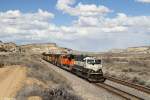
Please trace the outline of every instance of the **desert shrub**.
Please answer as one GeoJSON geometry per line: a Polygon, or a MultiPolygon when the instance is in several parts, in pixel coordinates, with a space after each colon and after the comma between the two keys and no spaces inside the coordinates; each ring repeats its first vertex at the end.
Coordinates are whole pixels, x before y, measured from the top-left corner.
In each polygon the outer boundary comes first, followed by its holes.
{"type": "Polygon", "coordinates": [[[32,85],[24,86],[18,93],[16,97],[16,100],[28,100],[26,99],[30,96],[38,96],[42,97],[42,93],[43,89],[37,85],[33,84],[35,85],[32,85]]]}
{"type": "Polygon", "coordinates": [[[146,84],[147,87],[150,88],[150,80],[148,80],[146,84]]]}
{"type": "Polygon", "coordinates": [[[0,62],[1,66],[17,65],[22,65],[28,67],[28,71],[29,70],[27,74],[28,74],[29,77],[34,77],[45,82],[50,80],[51,81],[56,82],[54,83],[59,83],[66,84],[66,83],[63,77],[54,71],[49,68],[43,63],[42,62],[40,58],[39,60],[40,56],[41,55],[29,55],[21,54],[17,53],[19,54],[11,54],[4,57],[1,57],[0,55],[0,62]]]}
{"type": "Polygon", "coordinates": [[[67,88],[68,87],[69,87],[68,83],[66,82],[65,78],[58,73],[57,73],[53,70],[49,68],[43,63],[39,60],[41,59],[36,59],[33,61],[31,61],[26,64],[29,64],[25,66],[28,66],[29,70],[28,72],[28,76],[31,77],[37,78],[37,79],[42,81],[46,83],[46,82],[51,81],[52,81],[57,84],[62,83],[60,84],[65,84],[67,88]]]}
{"type": "Polygon", "coordinates": [[[128,69],[122,69],[122,72],[128,72],[128,69]]]}
{"type": "Polygon", "coordinates": [[[112,74],[111,77],[116,77],[116,75],[112,74]]]}
{"type": "Polygon", "coordinates": [[[43,100],[80,100],[78,97],[71,92],[68,92],[69,89],[71,91],[72,89],[63,76],[62,76],[58,73],[57,73],[53,70],[49,68],[48,67],[48,66],[43,63],[39,55],[31,55],[17,54],[13,54],[4,57],[0,57],[0,64],[2,64],[2,66],[13,65],[19,65],[26,66],[28,70],[27,72],[27,76],[29,77],[33,77],[47,84],[52,81],[53,83],[57,84],[62,87],[53,88],[55,89],[47,88],[49,89],[43,89],[42,87],[35,85],[37,84],[26,86],[18,92],[17,97],[16,95],[17,100],[25,100],[30,96],[39,96],[43,98],[43,100]]]}
{"type": "Polygon", "coordinates": [[[103,59],[103,62],[106,63],[112,63],[114,61],[109,57],[107,57],[103,59]]]}
{"type": "Polygon", "coordinates": [[[49,68],[48,67],[47,68],[45,64],[41,62],[40,55],[29,55],[21,54],[17,53],[19,54],[12,54],[5,57],[0,57],[0,64],[1,64],[0,66],[18,65],[22,65],[28,67],[29,70],[27,74],[28,74],[29,77],[34,77],[40,79],[38,80],[46,81],[50,80],[55,82],[56,83],[62,83],[66,82],[62,80],[64,79],[58,74],[49,68]]]}
{"type": "Polygon", "coordinates": [[[128,72],[134,72],[136,71],[131,68],[130,69],[129,67],[128,72]]]}
{"type": "Polygon", "coordinates": [[[131,68],[127,68],[129,69],[122,69],[122,72],[135,72],[137,71],[131,68]]]}
{"type": "Polygon", "coordinates": [[[4,56],[0,56],[0,63],[4,65],[4,66],[15,65],[19,65],[23,63],[23,59],[29,57],[22,54],[9,54],[11,55],[4,56]]]}
{"type": "Polygon", "coordinates": [[[145,81],[141,80],[140,81],[139,79],[138,84],[143,85],[147,84],[146,83],[145,81]]]}
{"type": "Polygon", "coordinates": [[[142,72],[137,73],[140,75],[148,75],[148,72],[144,71],[142,72]]]}
{"type": "Polygon", "coordinates": [[[35,85],[26,86],[20,91],[16,97],[16,100],[26,100],[28,97],[33,96],[39,96],[43,99],[41,100],[81,100],[81,98],[74,94],[73,91],[69,90],[68,88],[64,87],[61,85],[57,86],[59,87],[52,88],[48,88],[44,89],[40,87],[39,86],[34,84],[35,85]]]}
{"type": "Polygon", "coordinates": [[[2,63],[0,63],[0,68],[4,67],[4,64],[2,63]]]}
{"type": "Polygon", "coordinates": [[[81,98],[74,94],[72,93],[74,92],[68,91],[69,90],[65,88],[60,86],[61,87],[59,87],[52,89],[48,89],[44,91],[43,100],[81,100],[81,98]]]}
{"type": "Polygon", "coordinates": [[[132,82],[137,84],[144,85],[147,83],[141,79],[137,77],[134,77],[132,80],[132,82]]]}
{"type": "Polygon", "coordinates": [[[130,60],[129,63],[130,65],[134,65],[138,66],[147,67],[149,65],[147,63],[141,60],[142,61],[138,60],[130,60]]]}
{"type": "Polygon", "coordinates": [[[133,83],[138,83],[139,82],[139,78],[138,77],[134,77],[132,80],[133,83]]]}
{"type": "Polygon", "coordinates": [[[145,85],[149,88],[150,88],[150,85],[145,85]]]}

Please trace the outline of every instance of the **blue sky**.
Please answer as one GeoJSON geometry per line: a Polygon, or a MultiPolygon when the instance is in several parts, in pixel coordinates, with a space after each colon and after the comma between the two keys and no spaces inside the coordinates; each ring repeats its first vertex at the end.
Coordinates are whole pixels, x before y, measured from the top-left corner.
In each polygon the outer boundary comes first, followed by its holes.
{"type": "MultiPolygon", "coordinates": [[[[15,10],[19,10],[23,12],[36,12],[39,8],[44,10],[49,11],[55,14],[56,16],[54,20],[53,18],[53,22],[54,22],[59,25],[69,25],[72,20],[75,19],[67,14],[62,14],[62,12],[57,10],[56,7],[57,0],[10,0],[1,0],[0,3],[0,11],[15,10]],[[61,19],[65,18],[65,21],[61,19]]],[[[141,3],[137,2],[134,1],[136,0],[76,0],[76,3],[82,2],[84,4],[88,4],[103,5],[113,10],[113,12],[109,14],[111,18],[112,17],[115,16],[116,12],[126,13],[127,14],[131,16],[140,15],[150,15],[150,4],[141,3]]]]}
{"type": "Polygon", "coordinates": [[[0,31],[0,39],[4,41],[11,41],[16,42],[19,44],[29,43],[36,42],[55,42],[60,45],[66,47],[72,48],[77,50],[90,51],[103,51],[108,50],[114,48],[125,48],[131,46],[150,45],[150,2],[149,0],[0,0],[0,14],[1,12],[0,19],[1,19],[0,26],[1,30],[0,31]],[[32,28],[30,21],[31,22],[34,22],[31,24],[36,26],[32,28]],[[20,23],[23,23],[22,27],[20,27],[20,23]],[[7,24],[4,29],[3,24],[7,24]],[[8,24],[13,22],[15,24],[8,24]],[[13,38],[10,39],[11,34],[13,38]],[[141,23],[138,21],[142,21],[141,23]],[[9,31],[13,31],[12,33],[9,31]],[[130,37],[136,38],[134,39],[130,37]],[[37,16],[37,18],[34,17],[37,16]]]}

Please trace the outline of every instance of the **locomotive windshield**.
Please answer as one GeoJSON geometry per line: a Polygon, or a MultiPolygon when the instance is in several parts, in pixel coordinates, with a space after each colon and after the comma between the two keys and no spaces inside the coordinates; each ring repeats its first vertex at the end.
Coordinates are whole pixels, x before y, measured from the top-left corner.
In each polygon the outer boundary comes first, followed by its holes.
{"type": "Polygon", "coordinates": [[[86,63],[91,64],[101,64],[101,60],[95,60],[91,59],[93,60],[90,59],[86,61],[88,62],[86,63]]]}
{"type": "Polygon", "coordinates": [[[95,60],[95,64],[101,64],[101,60],[95,60]]]}
{"type": "Polygon", "coordinates": [[[87,63],[90,64],[94,64],[95,63],[94,60],[89,59],[88,61],[87,59],[87,63]]]}

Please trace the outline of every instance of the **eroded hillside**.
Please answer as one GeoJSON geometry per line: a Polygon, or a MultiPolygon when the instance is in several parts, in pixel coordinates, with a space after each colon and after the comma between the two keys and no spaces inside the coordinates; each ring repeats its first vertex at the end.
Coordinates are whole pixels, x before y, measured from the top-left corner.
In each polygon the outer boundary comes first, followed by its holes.
{"type": "Polygon", "coordinates": [[[4,52],[7,53],[21,53],[36,54],[42,54],[44,52],[60,53],[66,53],[71,51],[71,49],[60,47],[54,43],[38,43],[30,44],[22,45],[18,45],[14,43],[10,42],[9,43],[5,43],[1,41],[0,44],[0,53],[4,52]]]}
{"type": "Polygon", "coordinates": [[[115,77],[138,84],[143,85],[150,87],[150,54],[150,47],[146,46],[144,47],[135,47],[124,49],[119,50],[115,51],[115,50],[113,51],[101,54],[102,57],[104,62],[103,64],[104,68],[104,71],[106,75],[114,76],[115,77]]]}
{"type": "Polygon", "coordinates": [[[0,93],[0,100],[9,99],[13,100],[13,98],[16,98],[16,100],[24,100],[33,98],[35,100],[34,98],[42,98],[42,100],[78,100],[82,99],[78,96],[76,94],[71,88],[71,86],[67,82],[66,78],[62,76],[58,73],[53,70],[48,68],[48,66],[44,64],[41,60],[39,55],[34,55],[16,54],[9,54],[4,56],[0,56],[0,81],[0,87],[2,91],[0,93]]]}

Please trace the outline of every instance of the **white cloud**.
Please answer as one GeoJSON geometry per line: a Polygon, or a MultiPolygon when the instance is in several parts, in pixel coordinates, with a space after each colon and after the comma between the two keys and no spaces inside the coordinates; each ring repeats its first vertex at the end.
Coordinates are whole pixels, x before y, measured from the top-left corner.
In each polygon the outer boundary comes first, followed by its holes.
{"type": "Polygon", "coordinates": [[[10,37],[10,41],[11,40],[23,41],[25,39],[29,40],[27,41],[34,40],[38,39],[40,35],[38,34],[42,34],[44,31],[48,31],[47,32],[43,34],[46,34],[50,29],[50,32],[53,32],[54,28],[54,26],[53,24],[49,24],[49,22],[53,17],[54,19],[54,14],[50,13],[51,12],[44,11],[40,9],[37,12],[33,13],[23,13],[18,10],[11,10],[4,12],[0,12],[0,38],[4,40],[9,37],[10,37]]]}
{"type": "Polygon", "coordinates": [[[138,2],[146,3],[150,3],[150,0],[135,0],[138,2]]]}
{"type": "Polygon", "coordinates": [[[110,9],[106,7],[101,5],[97,6],[94,4],[89,4],[91,5],[87,4],[84,4],[80,3],[74,7],[71,6],[75,3],[75,0],[58,0],[57,3],[57,9],[61,10],[65,13],[69,13],[70,15],[77,16],[95,16],[105,14],[111,11],[110,10],[110,9]]]}
{"type": "Polygon", "coordinates": [[[75,0],[69,1],[71,0],[58,0],[57,7],[58,8],[66,13],[68,13],[71,15],[77,16],[77,19],[75,20],[67,26],[63,25],[59,26],[55,25],[56,24],[51,21],[55,16],[53,13],[39,9],[37,12],[27,13],[22,13],[21,11],[17,10],[11,10],[4,12],[0,12],[0,40],[10,41],[14,41],[18,43],[37,42],[55,42],[65,47],[69,47],[74,49],[83,50],[95,50],[93,51],[105,50],[113,48],[120,48],[124,47],[142,45],[146,45],[150,44],[150,16],[129,16],[123,13],[119,13],[111,19],[107,14],[110,10],[108,11],[102,10],[101,12],[102,6],[97,6],[93,4],[92,5],[88,4],[84,5],[81,3],[74,5],[75,0]],[[105,16],[102,14],[106,14],[105,16]],[[90,14],[93,13],[94,11],[94,14],[90,14]]]}
{"type": "Polygon", "coordinates": [[[112,18],[111,18],[104,16],[99,16],[95,17],[89,16],[91,17],[80,16],[79,15],[78,20],[74,21],[73,25],[67,28],[70,28],[70,31],[73,27],[76,31],[72,36],[76,41],[70,42],[74,44],[74,48],[82,49],[95,50],[107,49],[116,48],[121,48],[131,46],[135,46],[146,45],[150,44],[150,29],[149,31],[150,23],[150,16],[127,16],[126,14],[122,13],[118,13],[116,17],[112,18]]]}
{"type": "Polygon", "coordinates": [[[98,25],[99,21],[98,18],[94,17],[81,17],[83,16],[79,17],[80,18],[76,21],[74,21],[74,24],[78,24],[79,26],[83,26],[88,27],[86,26],[91,26],[96,27],[94,26],[98,25]]]}

